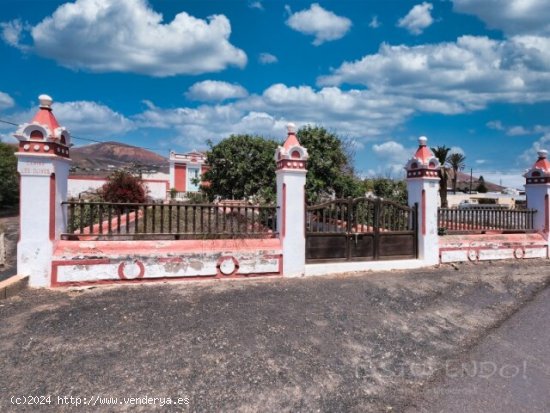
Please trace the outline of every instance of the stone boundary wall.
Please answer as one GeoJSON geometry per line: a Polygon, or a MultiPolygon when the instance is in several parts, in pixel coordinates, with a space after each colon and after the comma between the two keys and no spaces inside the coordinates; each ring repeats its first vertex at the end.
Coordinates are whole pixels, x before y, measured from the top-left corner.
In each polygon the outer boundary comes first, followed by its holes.
{"type": "Polygon", "coordinates": [[[233,278],[259,276],[282,275],[282,251],[279,239],[234,239],[230,240],[130,241],[59,241],[52,259],[52,287],[104,283],[137,282],[184,279],[233,278]]]}
{"type": "Polygon", "coordinates": [[[460,262],[464,262],[468,261],[473,262],[490,260],[513,259],[518,260],[532,258],[548,258],[548,241],[544,235],[540,233],[526,234],[460,235],[448,235],[439,237],[439,251],[441,263],[460,262]]]}

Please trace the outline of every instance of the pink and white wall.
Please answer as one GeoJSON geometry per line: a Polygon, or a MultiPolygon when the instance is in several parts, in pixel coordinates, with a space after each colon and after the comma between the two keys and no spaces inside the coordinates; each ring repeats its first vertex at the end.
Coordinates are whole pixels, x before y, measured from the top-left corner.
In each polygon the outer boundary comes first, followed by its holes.
{"type": "MultiPolygon", "coordinates": [[[[15,134],[20,142],[17,154],[21,186],[20,220],[21,228],[18,246],[18,274],[29,276],[29,284],[33,287],[48,287],[102,283],[120,283],[183,279],[227,278],[275,275],[289,277],[358,271],[416,268],[435,265],[443,262],[505,259],[548,258],[550,218],[549,214],[550,180],[550,166],[545,151],[539,152],[539,159],[525,176],[528,206],[537,209],[535,219],[536,233],[530,234],[451,236],[440,237],[437,232],[438,176],[439,163],[430,150],[425,137],[419,138],[419,147],[406,166],[409,205],[419,204],[418,228],[418,260],[349,262],[329,264],[305,264],[305,188],[308,156],[307,149],[301,146],[296,136],[294,125],[289,124],[286,142],[275,152],[277,192],[277,239],[259,239],[179,241],[63,241],[59,235],[66,232],[67,216],[61,202],[66,201],[72,184],[77,191],[87,185],[100,185],[100,180],[69,178],[71,136],[69,132],[58,124],[52,111],[52,98],[41,94],[39,110],[31,122],[21,125],[15,134]]],[[[173,158],[169,187],[176,187],[178,162],[173,158]]],[[[150,192],[166,193],[166,182],[156,188],[151,181],[150,192]]],[[[204,168],[197,157],[184,165],[193,167],[204,168]]]]}

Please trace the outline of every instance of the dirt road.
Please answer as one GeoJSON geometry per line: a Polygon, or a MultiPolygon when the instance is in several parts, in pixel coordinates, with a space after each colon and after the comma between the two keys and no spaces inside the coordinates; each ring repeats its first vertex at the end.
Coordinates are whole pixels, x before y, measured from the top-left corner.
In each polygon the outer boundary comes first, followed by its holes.
{"type": "Polygon", "coordinates": [[[163,284],[72,290],[30,290],[0,303],[0,411],[79,411],[83,408],[58,402],[65,396],[96,401],[96,406],[85,411],[113,411],[282,412],[286,411],[359,412],[403,412],[428,387],[436,383],[448,362],[468,352],[497,326],[512,315],[550,282],[550,262],[534,260],[521,263],[503,262],[424,270],[300,279],[282,279],[163,284]],[[49,406],[13,405],[13,397],[30,396],[51,396],[49,406]],[[130,403],[122,397],[157,397],[156,405],[130,403]],[[160,397],[176,401],[179,396],[186,404],[160,406],[160,397]]]}

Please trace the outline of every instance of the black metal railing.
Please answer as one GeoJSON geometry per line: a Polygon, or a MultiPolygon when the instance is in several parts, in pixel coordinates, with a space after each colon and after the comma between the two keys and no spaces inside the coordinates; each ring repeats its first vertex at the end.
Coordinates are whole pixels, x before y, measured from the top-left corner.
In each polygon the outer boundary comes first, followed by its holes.
{"type": "Polygon", "coordinates": [[[239,238],[269,238],[276,237],[276,207],[239,204],[222,204],[150,203],[121,203],[70,201],[61,203],[67,208],[68,219],[67,232],[61,235],[63,239],[207,239],[239,238]]]}
{"type": "Polygon", "coordinates": [[[534,215],[537,211],[533,209],[514,209],[481,207],[474,208],[438,208],[438,226],[440,235],[456,233],[484,233],[488,231],[505,232],[534,232],[534,215]]]}
{"type": "Polygon", "coordinates": [[[346,199],[338,199],[312,206],[307,206],[306,217],[306,228],[309,233],[362,233],[378,231],[410,231],[415,230],[417,217],[416,206],[410,207],[390,201],[374,198],[350,198],[346,199]]]}

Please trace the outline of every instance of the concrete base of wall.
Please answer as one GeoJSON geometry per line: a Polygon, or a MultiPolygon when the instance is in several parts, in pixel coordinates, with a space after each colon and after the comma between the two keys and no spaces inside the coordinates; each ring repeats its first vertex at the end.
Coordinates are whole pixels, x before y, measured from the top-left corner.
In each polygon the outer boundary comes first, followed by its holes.
{"type": "Polygon", "coordinates": [[[151,241],[60,241],[53,255],[51,286],[66,286],[96,283],[141,282],[174,279],[223,278],[274,275],[282,275],[282,251],[279,239],[235,239],[231,240],[151,241]]]}
{"type": "Polygon", "coordinates": [[[532,234],[505,234],[483,235],[455,235],[441,236],[439,239],[440,259],[442,263],[491,260],[512,259],[548,258],[548,241],[543,234],[534,233],[532,234]]]}
{"type": "Polygon", "coordinates": [[[305,276],[317,276],[342,273],[372,271],[386,271],[408,269],[412,269],[426,267],[426,264],[421,260],[416,259],[412,260],[373,261],[347,262],[326,263],[306,264],[305,276]]]}
{"type": "Polygon", "coordinates": [[[26,288],[28,284],[28,276],[19,275],[15,275],[5,280],[0,282],[0,300],[3,299],[9,298],[15,295],[20,291],[26,288]]]}

